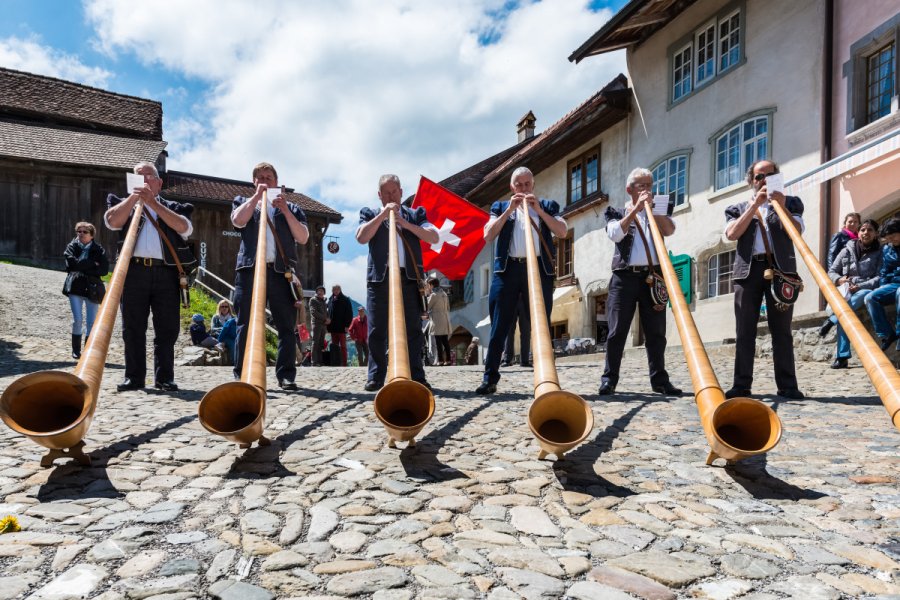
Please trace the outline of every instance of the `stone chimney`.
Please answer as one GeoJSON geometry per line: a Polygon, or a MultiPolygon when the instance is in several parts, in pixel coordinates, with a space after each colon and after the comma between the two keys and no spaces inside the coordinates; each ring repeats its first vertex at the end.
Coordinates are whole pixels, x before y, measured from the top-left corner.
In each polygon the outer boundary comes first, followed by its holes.
{"type": "Polygon", "coordinates": [[[536,118],[532,111],[530,111],[521,118],[517,125],[518,141],[520,143],[530,138],[534,137],[535,130],[536,118]]]}

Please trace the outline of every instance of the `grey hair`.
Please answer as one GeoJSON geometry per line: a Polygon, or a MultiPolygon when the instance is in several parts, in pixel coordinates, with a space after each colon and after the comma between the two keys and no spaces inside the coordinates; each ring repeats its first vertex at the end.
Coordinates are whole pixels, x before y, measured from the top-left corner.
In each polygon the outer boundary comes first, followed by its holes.
{"type": "Polygon", "coordinates": [[[384,174],[379,178],[378,187],[379,191],[387,182],[395,182],[399,187],[401,184],[398,176],[394,174],[384,174]]]}
{"type": "Polygon", "coordinates": [[[638,178],[647,177],[653,178],[652,172],[645,168],[634,168],[628,176],[626,184],[626,188],[631,188],[632,186],[638,178]]]}
{"type": "Polygon", "coordinates": [[[159,174],[157,167],[153,163],[146,161],[141,161],[135,165],[133,170],[135,174],[139,174],[139,170],[146,167],[152,169],[154,175],[156,179],[160,179],[159,174]]]}
{"type": "Polygon", "coordinates": [[[510,183],[511,185],[517,176],[524,175],[528,175],[534,177],[532,172],[528,167],[520,166],[513,171],[510,178],[510,183]]]}

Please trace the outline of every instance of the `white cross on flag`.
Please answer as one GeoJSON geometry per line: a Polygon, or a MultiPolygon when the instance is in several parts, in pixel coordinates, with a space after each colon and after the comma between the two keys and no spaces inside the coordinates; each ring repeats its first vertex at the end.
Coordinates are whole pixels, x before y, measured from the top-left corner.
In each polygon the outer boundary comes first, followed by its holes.
{"type": "Polygon", "coordinates": [[[486,212],[427,178],[421,177],[418,189],[413,204],[413,208],[425,207],[428,221],[438,228],[439,240],[434,244],[421,242],[424,269],[428,271],[437,270],[450,280],[464,279],[474,260],[484,246],[483,229],[490,217],[486,212]]]}

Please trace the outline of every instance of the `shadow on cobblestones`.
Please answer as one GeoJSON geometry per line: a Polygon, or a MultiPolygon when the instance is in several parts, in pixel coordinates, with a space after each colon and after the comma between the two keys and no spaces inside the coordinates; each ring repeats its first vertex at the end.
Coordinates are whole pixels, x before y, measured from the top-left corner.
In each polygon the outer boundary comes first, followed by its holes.
{"type": "Polygon", "coordinates": [[[732,465],[727,465],[723,468],[727,474],[757,500],[814,500],[829,496],[824,493],[799,487],[784,481],[770,474],[767,470],[767,460],[764,454],[756,457],[751,457],[732,465]]]}
{"type": "MultiPolygon", "coordinates": [[[[630,408],[625,414],[618,417],[591,440],[584,443],[568,454],[561,460],[556,460],[553,465],[553,470],[559,482],[565,490],[586,493],[597,497],[606,496],[625,497],[635,495],[633,490],[613,483],[596,473],[593,467],[602,454],[610,450],[614,442],[638,413],[653,401],[645,399],[639,404],[630,408]]],[[[667,401],[664,397],[657,401],[667,401]]],[[[613,406],[608,401],[605,406],[613,406]]]]}
{"type": "Polygon", "coordinates": [[[123,496],[110,480],[107,468],[110,460],[147,442],[196,419],[196,415],[187,415],[143,433],[130,436],[109,446],[96,449],[88,453],[91,458],[92,466],[86,468],[74,463],[69,463],[55,467],[48,479],[38,490],[37,499],[43,502],[61,500],[76,500],[94,498],[119,498],[123,496]]]}
{"type": "Polygon", "coordinates": [[[353,409],[366,402],[367,398],[359,398],[357,394],[352,394],[329,391],[303,390],[311,395],[325,396],[330,400],[346,397],[349,401],[346,405],[339,409],[320,416],[316,419],[300,428],[283,434],[273,439],[271,446],[255,446],[246,450],[243,455],[236,459],[226,477],[230,479],[257,479],[263,476],[279,478],[292,476],[298,474],[286,467],[280,460],[281,453],[287,450],[293,443],[301,440],[321,426],[342,414],[353,409]]]}

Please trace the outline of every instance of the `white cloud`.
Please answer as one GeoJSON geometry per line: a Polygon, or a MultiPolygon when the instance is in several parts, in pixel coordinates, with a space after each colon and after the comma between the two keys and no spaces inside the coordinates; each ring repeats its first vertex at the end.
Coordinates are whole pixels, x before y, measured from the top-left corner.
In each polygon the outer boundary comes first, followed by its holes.
{"type": "MultiPolygon", "coordinates": [[[[366,282],[365,277],[367,256],[358,256],[348,260],[331,260],[326,253],[323,269],[325,277],[324,285],[329,295],[333,285],[340,285],[344,294],[352,298],[364,306],[366,305],[366,282]]],[[[351,243],[356,244],[355,239],[351,243]]]]}
{"type": "Polygon", "coordinates": [[[104,69],[85,65],[76,57],[39,43],[39,38],[35,37],[23,38],[13,36],[0,40],[0,66],[13,69],[77,82],[96,87],[106,88],[112,73],[104,69]]]}
{"type": "MultiPolygon", "coordinates": [[[[539,131],[547,127],[626,69],[620,54],[593,58],[575,67],[566,57],[611,16],[610,10],[591,12],[585,0],[550,0],[511,5],[504,0],[419,1],[401,0],[270,1],[261,5],[235,0],[161,0],[147,7],[110,0],[85,0],[86,12],[98,36],[96,45],[107,53],[133,53],[140,61],[207,82],[207,92],[196,99],[189,118],[166,124],[170,168],[235,178],[249,178],[252,166],[263,159],[275,164],[284,184],[308,193],[345,214],[344,224],[329,231],[341,235],[342,255],[366,251],[352,239],[359,207],[377,204],[376,188],[378,176],[388,171],[400,175],[406,195],[414,192],[420,174],[439,180],[516,143],[515,123],[530,109],[537,115],[539,131]]],[[[326,261],[325,270],[346,268],[338,261],[326,261]]]]}

